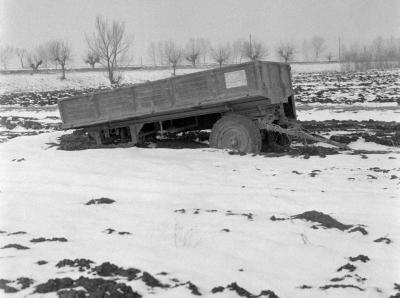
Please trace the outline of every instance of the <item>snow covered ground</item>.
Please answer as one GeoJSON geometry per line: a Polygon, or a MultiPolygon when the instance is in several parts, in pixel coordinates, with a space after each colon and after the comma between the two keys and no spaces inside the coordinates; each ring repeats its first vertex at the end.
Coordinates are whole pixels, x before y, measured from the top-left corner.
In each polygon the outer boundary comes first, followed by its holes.
{"type": "MultiPolygon", "coordinates": [[[[208,149],[114,148],[73,151],[57,150],[58,137],[68,132],[54,131],[59,120],[56,105],[37,106],[0,105],[4,141],[0,147],[0,296],[19,297],[55,297],[61,288],[83,289],[79,276],[121,283],[115,292],[128,297],[122,284],[144,297],[190,297],[199,293],[206,297],[276,297],[337,297],[388,297],[400,293],[400,229],[399,210],[400,148],[368,142],[360,138],[348,145],[359,152],[346,151],[322,158],[318,156],[260,155],[234,155],[222,150],[208,149]],[[299,214],[315,210],[325,221],[328,215],[347,226],[336,228],[324,228],[319,223],[293,218],[299,214]],[[104,197],[114,200],[112,204],[85,205],[91,200],[104,197]],[[79,269],[72,260],[89,259],[94,262],[79,269]],[[59,261],[70,259],[69,266],[61,266],[59,261]],[[48,132],[28,137],[22,133],[35,133],[48,132]],[[10,139],[9,134],[14,131],[19,137],[10,139]],[[123,269],[133,268],[128,275],[123,269]]],[[[398,108],[393,90],[376,86],[376,93],[356,83],[356,93],[381,94],[388,102],[365,101],[352,104],[305,102],[298,105],[298,118],[303,121],[317,120],[317,125],[328,119],[398,121],[398,108]]],[[[48,88],[88,88],[91,81],[86,78],[69,86],[56,86],[56,82],[9,83],[11,90],[41,90],[46,92],[48,88]]],[[[313,74],[300,80],[305,92],[324,100],[329,97],[307,88],[308,83],[318,87],[317,78],[313,74]]],[[[134,80],[154,79],[167,75],[162,71],[156,74],[135,75],[134,80]]],[[[322,90],[338,94],[329,83],[322,90]]],[[[334,133],[353,134],[340,128],[334,133]]],[[[396,74],[388,74],[389,78],[396,80],[396,74]]]]}
{"type": "MultiPolygon", "coordinates": [[[[103,86],[109,86],[109,82],[105,72],[76,72],[72,71],[67,73],[65,80],[60,80],[60,73],[40,74],[36,74],[32,75],[28,74],[0,75],[0,94],[18,92],[24,92],[28,91],[35,92],[57,90],[69,89],[96,88],[103,86]]],[[[165,78],[171,76],[171,70],[132,70],[132,71],[123,71],[123,83],[140,83],[165,78]]],[[[197,69],[178,69],[176,73],[179,75],[203,70],[199,68],[197,69]]]]}
{"type": "MultiPolygon", "coordinates": [[[[246,156],[229,155],[226,151],[209,149],[155,149],[129,148],[76,151],[60,151],[51,146],[63,132],[56,132],[28,137],[20,137],[1,144],[1,191],[0,196],[1,228],[0,245],[19,244],[30,248],[24,251],[11,248],[0,250],[0,276],[9,280],[25,277],[33,279],[35,285],[46,282],[49,278],[77,277],[83,273],[73,268],[55,268],[56,263],[64,259],[87,258],[98,264],[107,261],[123,267],[133,267],[150,273],[164,283],[175,285],[171,278],[194,283],[205,297],[233,297],[233,293],[227,290],[219,294],[212,294],[211,290],[218,286],[225,286],[234,282],[252,293],[270,289],[280,297],[387,297],[393,293],[394,283],[399,282],[400,264],[399,177],[399,153],[358,155],[344,154],[309,158],[246,156]],[[337,229],[312,228],[313,223],[302,220],[270,221],[271,216],[285,218],[311,210],[323,212],[346,224],[362,225],[368,233],[342,231],[337,229]],[[85,205],[90,199],[109,197],[116,202],[109,205],[85,205]],[[65,237],[68,242],[53,242],[31,243],[33,238],[65,237]],[[320,288],[329,284],[354,285],[362,289],[350,288],[320,288]],[[368,256],[369,262],[350,262],[348,257],[368,256]],[[338,272],[339,267],[352,263],[357,269],[344,269],[338,272]],[[390,239],[391,243],[373,241],[382,237],[390,239]],[[345,276],[344,280],[338,283],[329,280],[345,276]],[[40,266],[35,263],[41,260],[49,263],[40,266]],[[117,232],[108,235],[107,228],[117,232]],[[131,234],[120,235],[118,230],[131,234]],[[11,234],[22,230],[25,234],[11,234]],[[169,275],[156,275],[165,271],[169,275]],[[301,289],[305,285],[312,288],[301,289]]],[[[158,297],[189,297],[190,291],[184,287],[150,289],[138,280],[130,282],[123,278],[118,278],[143,295],[158,297]]],[[[28,288],[15,295],[32,294],[33,288],[28,288]]]]}

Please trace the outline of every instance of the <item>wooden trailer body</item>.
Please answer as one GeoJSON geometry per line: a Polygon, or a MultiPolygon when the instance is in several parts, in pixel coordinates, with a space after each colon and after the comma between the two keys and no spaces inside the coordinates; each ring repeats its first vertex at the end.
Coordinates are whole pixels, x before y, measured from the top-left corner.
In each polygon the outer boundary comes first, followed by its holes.
{"type": "Polygon", "coordinates": [[[99,142],[103,142],[109,135],[111,129],[129,128],[128,131],[121,132],[124,136],[129,135],[130,141],[137,142],[139,135],[163,130],[172,131],[184,130],[198,126],[211,128],[219,118],[228,113],[234,113],[242,115],[254,122],[272,123],[284,126],[288,119],[296,119],[294,96],[291,80],[290,65],[286,63],[255,61],[246,63],[202,71],[155,81],[151,81],[126,87],[86,95],[60,99],[58,105],[64,129],[79,128],[86,128],[93,137],[99,142]],[[181,124],[172,121],[177,119],[185,119],[181,124]],[[143,125],[154,124],[151,129],[143,125]]]}

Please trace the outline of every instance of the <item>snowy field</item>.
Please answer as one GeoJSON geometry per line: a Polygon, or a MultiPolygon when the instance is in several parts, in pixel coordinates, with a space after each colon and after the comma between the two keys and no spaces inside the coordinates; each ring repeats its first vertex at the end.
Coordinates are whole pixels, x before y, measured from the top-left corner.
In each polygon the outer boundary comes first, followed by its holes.
{"type": "MultiPolygon", "coordinates": [[[[294,73],[299,121],[308,129],[347,143],[353,150],[334,152],[330,154],[285,154],[236,155],[226,151],[207,148],[189,149],[157,148],[110,148],[75,151],[58,150],[59,137],[67,133],[59,130],[59,116],[54,102],[64,94],[108,86],[102,73],[77,73],[61,83],[55,75],[12,75],[0,77],[0,137],[0,297],[84,297],[87,292],[100,296],[101,288],[113,297],[298,297],[399,297],[400,293],[400,218],[399,188],[400,182],[399,111],[400,76],[398,70],[341,75],[338,83],[338,73],[294,73]]],[[[131,71],[124,77],[130,84],[169,76],[169,71],[131,71]]]]}

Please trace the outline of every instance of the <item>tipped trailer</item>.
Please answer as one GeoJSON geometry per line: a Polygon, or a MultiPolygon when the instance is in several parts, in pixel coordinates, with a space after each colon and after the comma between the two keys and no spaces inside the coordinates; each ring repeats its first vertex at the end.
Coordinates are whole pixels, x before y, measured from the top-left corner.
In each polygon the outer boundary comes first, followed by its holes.
{"type": "Polygon", "coordinates": [[[85,128],[98,145],[116,142],[128,142],[136,144],[145,136],[158,133],[173,133],[190,130],[211,129],[209,142],[211,147],[231,149],[247,153],[257,153],[261,150],[262,138],[269,132],[277,137],[277,142],[285,142],[287,135],[327,142],[341,147],[345,146],[320,137],[314,136],[302,131],[296,123],[296,110],[289,63],[255,61],[251,62],[214,69],[158,80],[91,94],[60,99],[58,103],[63,129],[85,128]]]}

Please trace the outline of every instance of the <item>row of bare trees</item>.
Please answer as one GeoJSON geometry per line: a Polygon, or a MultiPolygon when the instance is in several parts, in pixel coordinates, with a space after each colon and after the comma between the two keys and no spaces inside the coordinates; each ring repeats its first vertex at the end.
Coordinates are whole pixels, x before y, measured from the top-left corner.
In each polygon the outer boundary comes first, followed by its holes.
{"type": "MultiPolygon", "coordinates": [[[[175,69],[177,64],[191,63],[192,67],[196,67],[199,63],[214,62],[220,65],[228,63],[240,63],[246,61],[267,58],[270,54],[268,47],[262,42],[258,40],[237,39],[232,43],[213,45],[206,39],[202,38],[190,38],[183,47],[172,41],[167,41],[151,42],[148,48],[148,53],[149,61],[154,65],[171,65],[175,69]],[[173,49],[172,54],[169,48],[173,49]],[[174,59],[171,60],[171,53],[174,59]]],[[[302,53],[306,60],[314,61],[318,61],[322,59],[327,47],[324,39],[320,36],[315,36],[310,39],[303,42],[302,53]]],[[[293,61],[300,53],[299,48],[292,42],[281,42],[275,49],[275,53],[278,58],[285,62],[293,61]]],[[[331,52],[327,52],[324,57],[331,62],[334,56],[331,52]]]]}
{"type": "MultiPolygon", "coordinates": [[[[181,64],[189,64],[193,67],[211,62],[216,63],[220,66],[229,63],[238,63],[267,58],[270,53],[269,49],[261,40],[249,39],[238,39],[232,43],[212,45],[206,38],[190,38],[183,47],[173,40],[165,41],[151,42],[148,48],[148,57],[153,65],[167,65],[173,68],[173,75],[175,75],[177,66],[181,64]]],[[[93,68],[99,63],[105,67],[110,84],[118,84],[121,80],[121,74],[118,69],[124,65],[128,65],[131,60],[129,55],[132,42],[132,36],[126,32],[125,23],[117,20],[110,21],[106,18],[98,16],[95,22],[95,27],[92,34],[86,34],[87,50],[83,60],[93,68]]],[[[72,58],[72,52],[70,44],[66,41],[60,40],[53,40],[38,46],[30,51],[23,49],[16,49],[9,46],[0,47],[0,64],[6,70],[10,59],[13,55],[17,56],[22,68],[31,68],[34,73],[41,67],[46,68],[50,65],[56,68],[60,66],[63,80],[65,76],[65,68],[72,58]]],[[[365,46],[357,44],[342,47],[342,61],[357,68],[360,64],[365,68],[377,67],[384,68],[396,61],[400,66],[400,39],[384,39],[379,37],[370,45],[365,46]]],[[[276,56],[283,61],[288,62],[292,61],[302,52],[303,60],[319,61],[325,57],[329,62],[335,57],[331,52],[327,52],[325,41],[321,36],[315,36],[304,41],[301,48],[290,42],[281,42],[274,50],[276,56]]]]}
{"type": "Polygon", "coordinates": [[[7,69],[10,61],[14,55],[16,55],[20,64],[21,68],[31,68],[33,72],[36,72],[40,66],[46,67],[46,69],[50,65],[56,67],[60,66],[62,73],[62,79],[65,79],[65,69],[66,63],[70,60],[72,55],[71,48],[68,42],[61,40],[53,40],[40,45],[33,49],[29,51],[25,49],[19,48],[15,48],[8,46],[0,48],[0,61],[3,69],[7,69]]]}
{"type": "Polygon", "coordinates": [[[400,66],[400,38],[386,38],[378,37],[369,44],[363,44],[355,43],[348,46],[344,44],[341,49],[342,54],[341,61],[343,70],[347,71],[351,70],[360,71],[371,69],[386,69],[400,66]]]}
{"type": "Polygon", "coordinates": [[[231,45],[230,43],[215,45],[214,47],[207,39],[201,38],[190,38],[184,46],[181,46],[174,41],[171,40],[167,41],[151,42],[148,48],[148,56],[153,65],[171,65],[175,74],[177,64],[191,63],[192,68],[210,61],[218,63],[221,66],[226,63],[239,63],[246,59],[249,60],[253,60],[265,58],[268,54],[268,49],[263,43],[256,41],[250,42],[243,40],[238,40],[231,45]]]}
{"type": "MultiPolygon", "coordinates": [[[[95,22],[95,29],[93,33],[86,35],[87,47],[87,52],[83,60],[93,68],[97,62],[106,67],[108,78],[111,84],[118,84],[121,80],[121,75],[117,71],[118,67],[129,62],[129,51],[132,41],[132,37],[125,31],[125,23],[114,20],[111,23],[106,17],[98,16],[95,22]]],[[[66,65],[72,58],[72,51],[71,46],[67,41],[59,40],[53,40],[38,46],[30,51],[23,49],[18,49],[8,46],[4,47],[0,47],[0,62],[3,69],[7,69],[10,61],[13,55],[17,55],[21,68],[31,68],[33,73],[38,71],[39,67],[48,68],[50,65],[57,68],[59,65],[62,73],[61,79],[65,79],[65,71],[66,65]]]]}

